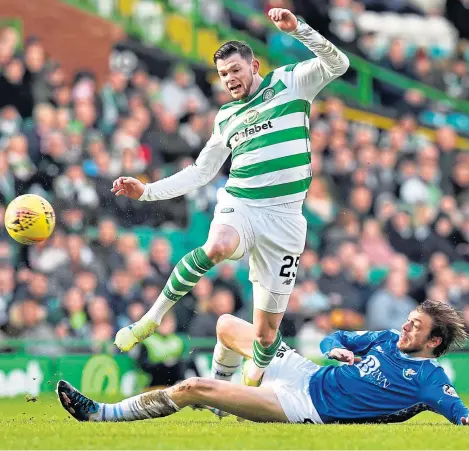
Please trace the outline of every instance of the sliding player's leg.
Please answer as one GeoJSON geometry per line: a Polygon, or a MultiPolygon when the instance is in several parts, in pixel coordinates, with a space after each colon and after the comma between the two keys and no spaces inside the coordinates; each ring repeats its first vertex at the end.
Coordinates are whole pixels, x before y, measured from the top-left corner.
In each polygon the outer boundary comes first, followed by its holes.
{"type": "MultiPolygon", "coordinates": [[[[231,381],[233,376],[241,365],[243,356],[248,358],[252,358],[251,350],[254,337],[254,330],[253,325],[232,315],[226,314],[220,317],[217,322],[217,342],[214,349],[212,360],[211,373],[213,378],[217,380],[231,381]]],[[[213,407],[206,407],[214,414],[221,418],[230,414],[213,407]]],[[[200,409],[204,406],[196,406],[200,409]]]]}
{"type": "Polygon", "coordinates": [[[215,346],[212,361],[212,378],[219,380],[230,381],[241,364],[243,357],[252,358],[252,347],[255,336],[254,325],[232,315],[226,314],[220,317],[217,322],[217,342],[215,346]]]}
{"type": "Polygon", "coordinates": [[[272,388],[254,388],[233,384],[229,382],[203,378],[191,378],[167,389],[161,390],[155,390],[132,397],[115,404],[98,403],[86,397],[65,381],[60,381],[57,388],[59,399],[63,407],[75,418],[80,421],[132,421],[163,417],[173,414],[186,407],[194,404],[211,405],[219,409],[252,421],[265,422],[289,422],[276,395],[272,388]]]}
{"type": "Polygon", "coordinates": [[[289,422],[274,391],[271,387],[256,389],[228,382],[202,378],[193,378],[185,383],[179,384],[169,389],[169,395],[177,405],[191,405],[195,404],[208,405],[212,406],[220,410],[251,421],[268,422],[289,422]]]}
{"type": "MultiPolygon", "coordinates": [[[[320,367],[298,354],[282,341],[271,363],[267,367],[262,379],[260,389],[273,388],[290,422],[302,422],[306,419],[315,422],[322,422],[312,404],[310,397],[305,395],[308,391],[310,378],[320,367]]],[[[252,359],[253,355],[253,344],[256,337],[256,331],[253,324],[230,315],[222,315],[217,322],[217,341],[231,352],[252,359]]],[[[209,408],[214,413],[223,416],[219,409],[209,408]]]]}
{"type": "Polygon", "coordinates": [[[229,314],[224,314],[217,320],[217,341],[222,344],[227,348],[248,359],[252,359],[252,349],[254,340],[256,335],[253,324],[242,319],[229,314]]]}
{"type": "Polygon", "coordinates": [[[154,333],[166,312],[174,306],[176,302],[189,292],[196,284],[213,266],[235,254],[240,244],[240,236],[236,229],[228,225],[220,224],[212,224],[207,241],[204,246],[196,249],[184,256],[175,267],[159,297],[147,313],[137,322],[118,331],[114,342],[121,351],[128,351],[154,333]]]}
{"type": "MultiPolygon", "coordinates": [[[[259,333],[254,325],[232,315],[225,314],[220,317],[217,322],[217,343],[215,347],[212,362],[212,377],[216,379],[230,381],[240,365],[243,357],[249,359],[253,359],[254,342],[259,333]]],[[[275,332],[281,319],[281,315],[277,316],[273,314],[273,318],[274,324],[272,328],[275,332]]],[[[254,313],[254,319],[257,323],[263,325],[263,321],[259,319],[260,313],[266,313],[256,309],[254,313]]],[[[267,322],[271,319],[267,317],[267,322]]]]}

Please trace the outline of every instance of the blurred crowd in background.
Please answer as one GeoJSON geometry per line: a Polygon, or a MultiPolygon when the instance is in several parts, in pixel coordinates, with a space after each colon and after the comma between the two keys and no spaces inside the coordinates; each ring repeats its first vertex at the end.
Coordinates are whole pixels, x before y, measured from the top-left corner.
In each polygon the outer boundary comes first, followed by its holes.
{"type": "MultiPolygon", "coordinates": [[[[270,7],[285,7],[293,10],[324,35],[342,48],[370,62],[424,84],[438,89],[456,99],[469,100],[469,2],[465,0],[326,0],[241,0],[246,6],[264,14],[270,7]]],[[[469,114],[452,110],[445,101],[432,101],[421,88],[404,88],[375,79],[373,86],[376,111],[386,116],[398,118],[404,114],[412,114],[421,124],[432,127],[447,125],[454,127],[458,131],[469,135],[469,114]]],[[[259,20],[234,13],[231,9],[227,14],[228,20],[267,43],[270,57],[274,59],[281,55],[286,64],[309,58],[308,50],[294,38],[261,24],[259,20]]],[[[356,82],[356,75],[352,69],[342,78],[356,82]]]]}
{"type": "MultiPolygon", "coordinates": [[[[99,85],[90,69],[66,75],[59,62],[46,53],[38,37],[28,36],[21,47],[14,29],[6,28],[0,34],[0,219],[7,204],[18,195],[31,191],[48,198],[56,210],[58,225],[50,241],[33,247],[17,247],[8,237],[2,224],[0,232],[0,336],[40,339],[73,337],[101,341],[112,340],[117,329],[140,318],[157,297],[183,250],[163,232],[178,230],[201,245],[200,230],[190,227],[197,215],[209,222],[216,200],[216,190],[224,185],[229,172],[230,160],[208,186],[171,201],[141,203],[111,194],[112,179],[120,175],[135,176],[145,182],[159,180],[192,163],[211,134],[214,115],[231,98],[216,81],[209,93],[197,86],[193,72],[184,62],[174,65],[166,78],[158,79],[140,62],[133,74],[111,71],[105,84],[99,85]],[[141,227],[162,232],[142,246],[141,227]]],[[[307,247],[302,255],[296,283],[282,327],[283,335],[297,338],[297,347],[310,346],[334,329],[399,328],[414,307],[427,298],[446,302],[463,311],[469,327],[469,152],[458,150],[455,130],[446,126],[438,129],[434,143],[418,133],[419,113],[427,103],[420,91],[396,92],[389,86],[376,86],[376,96],[386,105],[398,108],[399,118],[389,131],[345,119],[344,101],[330,96],[312,104],[310,123],[313,179],[303,209],[309,225],[307,247]]],[[[468,48],[461,36],[456,37],[457,52],[450,49],[452,39],[421,41],[384,40],[379,32],[368,30],[363,13],[412,13],[426,20],[440,20],[445,11],[443,2],[372,1],[332,0],[328,3],[310,0],[326,19],[311,16],[300,1],[296,10],[313,26],[320,23],[338,44],[355,46],[356,53],[462,99],[469,99],[468,48]]],[[[247,260],[220,264],[177,304],[160,331],[161,337],[183,332],[193,337],[214,337],[217,317],[228,312],[249,319],[252,314],[252,299],[246,275],[247,260]]],[[[274,51],[288,51],[289,41],[280,42],[257,21],[238,16],[219,10],[233,24],[268,41],[274,51]]],[[[274,6],[296,8],[291,1],[242,0],[262,12],[274,6]]],[[[60,352],[60,341],[44,349],[47,353],[60,352]]],[[[300,49],[298,57],[307,57],[300,49]]]]}

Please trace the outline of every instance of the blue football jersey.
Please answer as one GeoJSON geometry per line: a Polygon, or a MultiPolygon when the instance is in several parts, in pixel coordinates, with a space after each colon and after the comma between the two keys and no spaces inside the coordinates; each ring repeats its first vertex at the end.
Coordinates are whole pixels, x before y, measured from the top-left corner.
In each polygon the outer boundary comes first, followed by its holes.
{"type": "Polygon", "coordinates": [[[325,355],[335,348],[345,348],[362,357],[361,361],[353,365],[327,366],[323,367],[310,378],[309,389],[313,404],[324,423],[393,422],[404,421],[425,410],[433,411],[443,415],[454,424],[461,424],[460,418],[469,416],[469,411],[460,399],[443,369],[435,359],[411,357],[398,349],[399,332],[392,330],[373,332],[351,332],[339,331],[325,338],[321,343],[321,350],[325,355]]]}

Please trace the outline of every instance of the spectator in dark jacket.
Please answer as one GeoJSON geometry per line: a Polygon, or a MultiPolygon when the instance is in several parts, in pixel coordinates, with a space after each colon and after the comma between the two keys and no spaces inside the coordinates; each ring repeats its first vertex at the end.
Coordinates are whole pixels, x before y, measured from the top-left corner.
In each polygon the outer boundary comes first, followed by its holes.
{"type": "Polygon", "coordinates": [[[208,311],[204,313],[199,313],[193,320],[190,327],[189,334],[190,336],[199,337],[212,337],[216,336],[216,326],[218,319],[221,315],[229,313],[230,314],[234,312],[234,297],[230,290],[223,289],[217,289],[213,294],[208,311]]]}
{"type": "Polygon", "coordinates": [[[25,77],[25,69],[21,59],[15,58],[8,63],[0,77],[0,91],[2,94],[0,97],[0,108],[11,105],[15,107],[23,118],[32,116],[33,102],[30,84],[25,77]]]}
{"type": "Polygon", "coordinates": [[[386,232],[389,238],[390,244],[397,253],[401,253],[407,256],[411,261],[418,262],[421,258],[421,246],[415,238],[411,223],[411,217],[406,211],[398,211],[386,225],[386,232]]]}

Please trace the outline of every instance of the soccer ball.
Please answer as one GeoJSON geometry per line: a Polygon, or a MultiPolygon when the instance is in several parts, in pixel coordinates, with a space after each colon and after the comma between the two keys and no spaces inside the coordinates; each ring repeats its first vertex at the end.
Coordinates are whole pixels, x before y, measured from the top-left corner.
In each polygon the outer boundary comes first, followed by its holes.
{"type": "Polygon", "coordinates": [[[55,213],[50,203],[40,196],[33,194],[27,194],[15,198],[8,206],[5,212],[5,226],[10,236],[19,243],[28,245],[38,243],[47,239],[53,232],[55,225],[55,213]]]}

